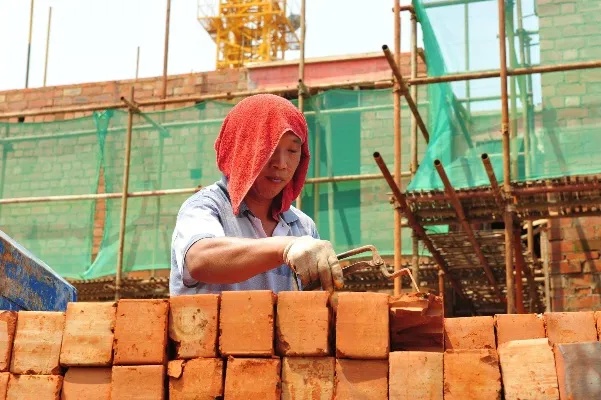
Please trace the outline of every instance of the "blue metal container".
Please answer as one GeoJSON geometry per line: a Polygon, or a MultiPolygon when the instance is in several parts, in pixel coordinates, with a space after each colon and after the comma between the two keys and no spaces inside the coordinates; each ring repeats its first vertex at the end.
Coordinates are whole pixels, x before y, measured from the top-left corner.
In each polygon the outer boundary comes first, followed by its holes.
{"type": "Polygon", "coordinates": [[[0,310],[53,311],[66,311],[67,303],[77,301],[77,292],[75,288],[44,263],[3,232],[0,230],[0,310]]]}

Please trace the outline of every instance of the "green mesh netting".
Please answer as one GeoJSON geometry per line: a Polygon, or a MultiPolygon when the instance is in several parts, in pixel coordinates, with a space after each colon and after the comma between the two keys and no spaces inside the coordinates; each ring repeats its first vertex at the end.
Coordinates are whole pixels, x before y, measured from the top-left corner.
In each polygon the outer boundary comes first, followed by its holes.
{"type": "MultiPolygon", "coordinates": [[[[0,123],[0,198],[12,198],[96,194],[101,160],[95,120],[92,116],[66,121],[39,123],[0,123]]],[[[95,200],[82,200],[10,204],[0,205],[0,228],[49,265],[64,277],[79,277],[81,273],[92,260],[92,245],[95,200]]]]}
{"type": "MultiPolygon", "coordinates": [[[[595,148],[601,117],[598,106],[601,99],[601,72],[597,69],[514,76],[508,81],[511,143],[511,181],[529,181],[563,176],[601,173],[595,148]]],[[[428,85],[431,141],[415,178],[407,190],[442,190],[443,185],[434,166],[434,160],[440,160],[454,188],[466,188],[490,184],[481,160],[482,153],[488,153],[499,183],[503,181],[502,150],[500,131],[501,125],[500,78],[490,78],[428,85]]],[[[544,2],[524,0],[506,1],[507,63],[510,68],[601,60],[601,26],[598,15],[599,1],[585,0],[574,2],[544,2]]],[[[453,73],[499,69],[498,13],[496,0],[458,2],[442,2],[438,0],[413,0],[421,28],[429,76],[442,76],[453,73]]]]}
{"type": "MultiPolygon", "coordinates": [[[[107,110],[86,118],[46,124],[3,124],[8,137],[22,137],[19,141],[6,141],[2,176],[3,198],[97,193],[121,193],[123,185],[123,164],[128,113],[121,110],[107,110]]],[[[118,260],[121,198],[39,203],[0,206],[2,228],[65,277],[91,279],[114,274],[118,260]]],[[[191,107],[144,113],[133,117],[129,192],[193,188],[212,184],[221,177],[215,163],[214,142],[223,120],[234,103],[207,101],[191,107]]],[[[376,90],[331,90],[307,99],[306,114],[310,129],[310,148],[313,155],[308,178],[376,174],[380,171],[373,159],[373,152],[379,150],[392,171],[393,165],[393,110],[391,89],[376,90]]],[[[383,178],[371,180],[307,184],[302,194],[302,209],[316,220],[321,237],[332,241],[336,250],[340,252],[366,244],[374,244],[382,254],[393,254],[393,209],[389,202],[390,190],[383,178]]],[[[171,236],[179,207],[191,193],[128,198],[123,261],[123,272],[169,268],[171,236]]],[[[402,170],[408,172],[410,159],[410,111],[403,106],[402,125],[404,133],[402,170]]],[[[412,254],[411,231],[404,229],[402,242],[404,254],[412,254]]],[[[419,103],[427,117],[426,99],[423,95],[419,103]]],[[[420,153],[426,149],[420,137],[420,153]]],[[[404,177],[402,185],[408,185],[409,177],[404,177]]]]}

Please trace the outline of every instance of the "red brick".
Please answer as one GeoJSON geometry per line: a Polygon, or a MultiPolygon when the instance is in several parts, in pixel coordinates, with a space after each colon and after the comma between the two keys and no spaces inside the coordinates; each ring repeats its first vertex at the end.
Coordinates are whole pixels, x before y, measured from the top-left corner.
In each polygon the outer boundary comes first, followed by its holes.
{"type": "Polygon", "coordinates": [[[490,316],[480,316],[478,317],[445,318],[444,323],[444,327],[445,331],[444,335],[445,347],[446,350],[471,349],[496,349],[494,326],[494,318],[490,316]]]}
{"type": "Polygon", "coordinates": [[[390,298],[390,341],[391,351],[443,351],[443,307],[442,298],[433,294],[415,293],[405,293],[390,298]]]}
{"type": "Polygon", "coordinates": [[[544,314],[545,323],[547,336],[551,344],[560,343],[569,343],[595,341],[597,340],[597,334],[594,311],[585,311],[583,312],[553,312],[544,314]]]}
{"type": "Polygon", "coordinates": [[[169,387],[169,400],[192,399],[210,399],[221,398],[223,395],[224,362],[218,358],[198,358],[189,360],[178,360],[170,361],[168,365],[169,387]]]}
{"type": "Polygon", "coordinates": [[[222,293],[219,323],[220,329],[219,347],[221,355],[244,356],[272,356],[274,352],[274,319],[276,296],[269,290],[255,290],[253,291],[228,291],[222,293]]]}
{"type": "Polygon", "coordinates": [[[537,339],[546,337],[543,319],[541,315],[535,314],[499,314],[495,316],[495,320],[497,340],[497,346],[512,340],[537,339]]]}
{"type": "Polygon", "coordinates": [[[63,335],[60,362],[64,366],[108,366],[112,365],[112,359],[116,306],[114,302],[72,302],[67,304],[65,326],[63,335]]]}
{"type": "Polygon", "coordinates": [[[0,400],[4,400],[6,396],[7,389],[10,375],[12,375],[8,372],[0,372],[0,400]]]}
{"type": "Polygon", "coordinates": [[[389,400],[395,400],[423,399],[438,400],[443,400],[443,353],[412,351],[400,351],[396,352],[391,352],[389,356],[389,400]]]}
{"type": "Polygon", "coordinates": [[[164,382],[165,376],[165,365],[139,365],[137,366],[113,366],[111,378],[111,400],[129,400],[133,399],[156,400],[165,400],[164,382]]]}
{"type": "Polygon", "coordinates": [[[112,369],[108,367],[104,368],[88,367],[84,368],[80,367],[72,367],[67,370],[64,377],[62,389],[62,398],[66,400],[85,400],[89,399],[100,400],[110,400],[111,390],[111,379],[112,369]]]}
{"type": "Polygon", "coordinates": [[[601,341],[601,311],[598,311],[594,312],[594,315],[598,337],[601,341]]]}
{"type": "Polygon", "coordinates": [[[202,294],[198,295],[192,295],[178,296],[170,298],[169,325],[169,334],[171,341],[175,343],[175,357],[179,359],[190,359],[202,357],[217,357],[219,304],[220,298],[218,294],[202,294]]]}
{"type": "Polygon", "coordinates": [[[305,292],[290,291],[278,293],[277,301],[276,326],[276,350],[279,356],[323,356],[330,355],[330,310],[328,306],[329,293],[324,291],[311,291],[305,292]]]}
{"type": "Polygon", "coordinates": [[[113,364],[118,365],[139,365],[162,364],[166,362],[168,308],[168,300],[156,300],[123,299],[118,302],[115,328],[114,359],[113,364]]]}
{"type": "Polygon", "coordinates": [[[555,344],[553,349],[555,358],[555,366],[557,373],[559,392],[560,399],[597,399],[601,398],[601,382],[599,378],[601,375],[601,342],[587,342],[581,343],[555,344]]]}
{"type": "Polygon", "coordinates": [[[227,361],[224,395],[227,400],[246,400],[250,399],[275,400],[279,400],[281,393],[280,375],[281,361],[279,358],[239,358],[229,357],[227,361]]]}
{"type": "Polygon", "coordinates": [[[27,399],[44,400],[60,400],[63,377],[59,375],[11,375],[9,380],[6,400],[23,400],[27,399]]]}
{"type": "Polygon", "coordinates": [[[18,313],[14,311],[0,311],[0,372],[5,372],[9,370],[12,351],[18,313]]]}
{"type": "Polygon", "coordinates": [[[501,400],[501,376],[496,351],[489,349],[475,349],[473,350],[446,350],[443,357],[444,368],[443,372],[444,376],[444,400],[462,400],[466,399],[475,400],[501,400]]]}
{"type": "Polygon", "coordinates": [[[498,349],[506,400],[514,400],[530,398],[557,399],[559,395],[553,353],[552,349],[547,338],[537,339],[516,340],[502,344],[498,349]]]}
{"type": "Polygon", "coordinates": [[[335,357],[284,357],[282,360],[282,400],[309,399],[324,400],[333,398],[334,390],[335,362],[335,357]]]}
{"type": "Polygon", "coordinates": [[[388,398],[388,360],[364,360],[336,359],[335,392],[336,398],[345,399],[363,399],[384,400],[388,398]]]}
{"type": "Polygon", "coordinates": [[[389,295],[384,293],[366,292],[340,292],[337,297],[336,324],[336,357],[341,358],[372,359],[384,359],[388,357],[390,344],[389,339],[389,295]]]}
{"type": "Polygon", "coordinates": [[[63,312],[19,311],[10,370],[15,374],[48,375],[61,373],[59,362],[65,316],[63,312]]]}

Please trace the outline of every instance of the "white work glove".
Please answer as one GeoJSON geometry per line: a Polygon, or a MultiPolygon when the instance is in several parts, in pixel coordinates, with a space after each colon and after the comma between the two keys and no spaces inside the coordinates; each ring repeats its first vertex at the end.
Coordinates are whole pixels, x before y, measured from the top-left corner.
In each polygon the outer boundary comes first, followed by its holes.
{"type": "Polygon", "coordinates": [[[344,284],[342,269],[330,241],[316,239],[310,236],[303,236],[290,242],[286,247],[283,254],[284,262],[300,277],[303,287],[320,279],[322,289],[332,292],[336,288],[342,288],[344,284]]]}

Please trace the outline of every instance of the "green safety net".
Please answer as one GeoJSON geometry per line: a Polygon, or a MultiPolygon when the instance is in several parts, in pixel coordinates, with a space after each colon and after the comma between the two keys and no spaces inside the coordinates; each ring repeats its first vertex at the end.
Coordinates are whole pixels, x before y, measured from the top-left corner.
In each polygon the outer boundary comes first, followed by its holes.
{"type": "MultiPolygon", "coordinates": [[[[51,196],[84,195],[96,193],[101,162],[101,155],[94,116],[65,121],[38,123],[0,123],[0,198],[25,198],[51,196]]],[[[64,277],[79,277],[92,260],[95,200],[78,200],[8,204],[0,205],[0,229],[6,233],[64,277]]]]}
{"type": "MultiPolygon", "coordinates": [[[[371,243],[384,255],[393,255],[394,210],[390,202],[390,189],[384,179],[356,180],[357,176],[375,175],[380,172],[373,158],[373,151],[379,151],[389,167],[393,171],[393,96],[390,90],[330,90],[306,99],[305,112],[309,127],[312,158],[308,178],[354,176],[355,180],[306,185],[302,193],[301,209],[315,220],[321,237],[332,241],[337,253],[371,243]]],[[[123,110],[106,110],[85,118],[49,123],[13,123],[4,125],[6,141],[2,180],[4,198],[122,192],[126,136],[129,114],[123,110]]],[[[115,274],[119,252],[119,237],[122,200],[118,198],[0,205],[1,228],[47,263],[63,277],[78,279],[92,279],[115,274]]],[[[131,156],[128,191],[134,193],[162,190],[193,189],[199,185],[208,186],[220,178],[213,146],[223,120],[234,102],[207,101],[188,107],[134,114],[132,120],[131,156]]],[[[170,244],[177,213],[182,203],[193,191],[157,196],[128,197],[123,258],[123,273],[170,268],[170,244]]],[[[410,110],[402,107],[402,128],[405,133],[402,148],[402,171],[409,171],[411,118],[410,110]]],[[[411,231],[403,228],[402,235],[403,254],[412,254],[411,231]]],[[[427,100],[424,94],[419,103],[427,118],[427,100]]],[[[418,142],[421,154],[426,150],[421,136],[418,142]]],[[[409,183],[409,176],[403,178],[403,187],[409,183]]]]}
{"type": "MultiPolygon", "coordinates": [[[[513,76],[508,80],[511,181],[521,182],[568,176],[595,174],[601,172],[595,145],[601,120],[599,105],[601,98],[601,74],[598,69],[582,70],[513,76]]],[[[416,175],[406,190],[442,190],[444,186],[434,166],[435,160],[440,160],[454,188],[468,188],[490,185],[481,158],[482,153],[488,154],[498,181],[503,182],[503,151],[501,133],[501,78],[486,78],[428,85],[430,143],[416,175]]],[[[601,59],[601,25],[598,0],[583,0],[575,2],[542,2],[533,0],[505,1],[507,10],[506,21],[507,64],[509,68],[564,64],[601,59]]],[[[499,69],[498,6],[496,0],[460,1],[414,0],[413,4],[420,24],[429,77],[499,69]]]]}

